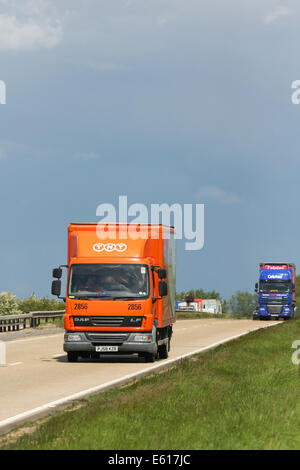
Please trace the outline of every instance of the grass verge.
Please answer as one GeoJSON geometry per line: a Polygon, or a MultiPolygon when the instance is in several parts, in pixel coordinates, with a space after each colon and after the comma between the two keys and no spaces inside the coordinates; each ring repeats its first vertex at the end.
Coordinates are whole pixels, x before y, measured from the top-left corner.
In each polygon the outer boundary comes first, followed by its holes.
{"type": "Polygon", "coordinates": [[[80,401],[81,407],[56,413],[48,420],[35,428],[34,432],[22,436],[12,443],[9,436],[2,438],[1,449],[147,449],[155,450],[172,449],[182,450],[203,449],[300,449],[300,382],[299,367],[292,363],[292,343],[300,337],[300,320],[286,322],[274,327],[260,330],[201,355],[197,355],[182,361],[166,372],[147,377],[127,386],[109,391],[80,401]]]}
{"type": "Polygon", "coordinates": [[[218,319],[222,320],[227,319],[238,319],[236,320],[243,319],[252,319],[252,316],[248,317],[230,314],[229,313],[223,314],[215,314],[202,312],[188,311],[177,310],[176,313],[176,319],[178,320],[193,319],[218,319]]]}

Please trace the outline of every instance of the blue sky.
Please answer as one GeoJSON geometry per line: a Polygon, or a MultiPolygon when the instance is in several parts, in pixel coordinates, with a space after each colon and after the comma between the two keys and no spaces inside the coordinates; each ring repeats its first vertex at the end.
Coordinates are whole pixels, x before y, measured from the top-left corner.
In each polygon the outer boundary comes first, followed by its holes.
{"type": "Polygon", "coordinates": [[[38,295],[49,295],[52,267],[66,262],[66,235],[68,222],[97,222],[96,209],[101,202],[117,204],[119,195],[128,195],[128,203],[201,203],[205,203],[205,245],[201,251],[186,252],[183,241],[178,241],[177,258],[177,290],[201,287],[207,290],[216,289],[227,299],[238,289],[252,291],[257,275],[257,265],[261,260],[290,261],[300,266],[298,234],[300,227],[297,211],[300,192],[299,181],[300,107],[291,103],[291,83],[300,78],[300,66],[297,48],[300,37],[299,19],[300,7],[296,1],[220,0],[117,0],[110,2],[99,0],[59,0],[0,0],[0,77],[7,85],[7,103],[0,106],[0,165],[1,171],[0,198],[2,221],[0,256],[0,292],[9,290],[22,297],[34,292],[38,295]]]}

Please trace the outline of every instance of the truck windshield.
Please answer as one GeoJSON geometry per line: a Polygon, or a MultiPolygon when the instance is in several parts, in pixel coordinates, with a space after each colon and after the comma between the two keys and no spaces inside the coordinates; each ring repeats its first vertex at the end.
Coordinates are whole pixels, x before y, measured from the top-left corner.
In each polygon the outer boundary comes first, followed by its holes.
{"type": "Polygon", "coordinates": [[[260,284],[260,292],[267,293],[287,293],[291,291],[292,287],[291,282],[289,281],[261,281],[260,284]]]}
{"type": "Polygon", "coordinates": [[[145,298],[149,296],[149,273],[147,265],[135,264],[73,264],[70,271],[68,290],[68,295],[72,297],[81,298],[96,298],[104,300],[115,299],[122,299],[145,298]]]}

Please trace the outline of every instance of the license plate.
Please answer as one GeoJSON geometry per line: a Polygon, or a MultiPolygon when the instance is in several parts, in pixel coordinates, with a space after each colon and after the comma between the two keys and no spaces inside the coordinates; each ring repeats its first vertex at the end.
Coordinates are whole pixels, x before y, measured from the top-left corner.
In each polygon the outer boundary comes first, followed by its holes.
{"type": "Polygon", "coordinates": [[[118,350],[118,346],[96,346],[96,352],[117,352],[118,350]]]}

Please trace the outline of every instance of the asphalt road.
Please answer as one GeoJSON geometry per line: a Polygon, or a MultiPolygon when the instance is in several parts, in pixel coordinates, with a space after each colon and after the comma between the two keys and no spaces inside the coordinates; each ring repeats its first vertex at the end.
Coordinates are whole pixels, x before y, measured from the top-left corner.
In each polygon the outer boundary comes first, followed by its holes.
{"type": "Polygon", "coordinates": [[[34,417],[41,416],[60,405],[72,400],[130,380],[137,374],[140,375],[170,364],[177,358],[190,354],[256,329],[270,325],[274,325],[278,322],[263,322],[248,320],[197,319],[176,321],[170,354],[168,360],[160,360],[153,364],[145,363],[142,359],[132,356],[104,356],[98,360],[80,360],[76,363],[68,363],[66,356],[62,348],[63,340],[63,332],[38,335],[21,336],[16,339],[11,335],[5,343],[6,349],[6,367],[0,367],[0,432],[6,432],[18,424],[34,417]]]}

